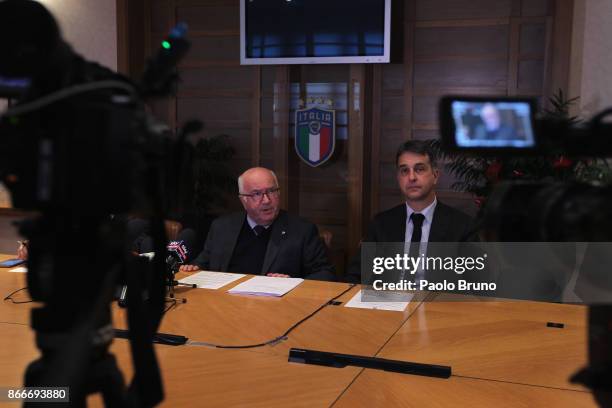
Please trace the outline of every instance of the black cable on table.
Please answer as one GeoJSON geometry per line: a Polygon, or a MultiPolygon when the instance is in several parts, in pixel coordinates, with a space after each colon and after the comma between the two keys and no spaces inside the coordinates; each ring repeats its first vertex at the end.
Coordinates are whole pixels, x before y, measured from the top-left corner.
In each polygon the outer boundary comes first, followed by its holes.
{"type": "Polygon", "coordinates": [[[10,300],[13,304],[21,304],[34,302],[31,299],[26,301],[16,301],[11,297],[20,291],[28,289],[26,287],[15,290],[3,298],[4,301],[10,300]]]}
{"type": "Polygon", "coordinates": [[[340,297],[352,289],[356,285],[351,283],[348,288],[338,295],[323,304],[314,311],[293,325],[282,334],[268,341],[260,343],[247,345],[220,345],[203,342],[190,342],[189,345],[208,346],[217,348],[232,349],[244,349],[261,347],[269,345],[273,345],[281,341],[286,340],[291,332],[316,314],[321,310],[336,301],[340,297]]]}

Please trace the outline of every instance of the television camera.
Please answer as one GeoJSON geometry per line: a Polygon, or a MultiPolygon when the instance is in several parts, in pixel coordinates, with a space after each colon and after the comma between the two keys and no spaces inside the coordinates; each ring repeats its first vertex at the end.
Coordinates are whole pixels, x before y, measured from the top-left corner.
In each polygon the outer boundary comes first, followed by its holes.
{"type": "MultiPolygon", "coordinates": [[[[524,181],[517,177],[513,181],[500,182],[493,189],[480,212],[479,221],[482,238],[489,241],[510,242],[565,242],[586,243],[586,249],[576,284],[576,294],[581,286],[604,290],[607,294],[589,307],[589,366],[574,375],[571,380],[590,387],[601,406],[609,406],[612,401],[612,325],[612,280],[609,244],[612,240],[612,186],[596,181],[590,183],[546,177],[524,181]]],[[[441,99],[439,107],[439,119],[443,150],[450,158],[496,158],[498,164],[505,159],[531,160],[532,164],[554,161],[560,165],[569,164],[578,159],[601,158],[605,166],[610,166],[609,159],[612,155],[612,124],[607,121],[612,113],[612,108],[606,109],[589,120],[579,124],[562,116],[540,116],[536,113],[537,100],[524,98],[447,96],[441,99]]],[[[587,292],[582,299],[585,303],[591,303],[592,297],[587,292]]]]}
{"type": "Polygon", "coordinates": [[[136,83],[97,64],[83,60],[62,38],[54,18],[41,3],[28,0],[0,0],[0,35],[6,40],[0,58],[0,97],[11,98],[12,103],[0,117],[0,180],[9,188],[15,208],[35,211],[37,216],[21,225],[19,232],[29,240],[28,289],[32,299],[43,304],[32,310],[31,319],[41,357],[29,365],[25,375],[25,387],[69,387],[70,406],[85,406],[88,393],[101,392],[107,406],[152,406],[163,400],[163,385],[151,341],[162,317],[166,287],[166,263],[164,257],[156,257],[152,262],[130,254],[131,243],[126,242],[126,219],[133,214],[150,219],[155,252],[166,253],[166,241],[163,220],[174,204],[167,198],[177,196],[180,164],[187,131],[174,140],[167,127],[153,118],[145,108],[145,99],[171,94],[177,77],[176,65],[189,49],[185,26],[179,25],[164,39],[158,52],[149,62],[141,81],[136,83]],[[135,376],[126,388],[121,373],[108,349],[113,337],[110,305],[117,287],[127,284],[132,295],[127,312],[135,376]]]}

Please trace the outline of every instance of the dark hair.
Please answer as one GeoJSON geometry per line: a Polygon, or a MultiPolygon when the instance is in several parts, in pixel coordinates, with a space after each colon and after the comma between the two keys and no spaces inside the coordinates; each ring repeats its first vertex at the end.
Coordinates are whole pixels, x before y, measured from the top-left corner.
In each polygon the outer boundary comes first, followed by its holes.
{"type": "Polygon", "coordinates": [[[408,152],[423,155],[427,155],[431,164],[432,168],[437,168],[437,152],[433,144],[433,140],[410,140],[401,144],[398,149],[396,155],[396,166],[399,159],[402,154],[408,152]]]}

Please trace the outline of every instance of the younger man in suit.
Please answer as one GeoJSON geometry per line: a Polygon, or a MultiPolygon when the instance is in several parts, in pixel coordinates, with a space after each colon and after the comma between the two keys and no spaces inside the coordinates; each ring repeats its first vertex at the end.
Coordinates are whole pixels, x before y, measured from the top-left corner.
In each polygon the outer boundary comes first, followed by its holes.
{"type": "Polygon", "coordinates": [[[245,211],[221,217],[214,221],[207,237],[204,249],[191,265],[183,265],[180,270],[189,271],[200,269],[258,274],[279,277],[297,277],[322,280],[334,280],[334,267],[329,263],[324,245],[320,239],[315,225],[301,218],[292,215],[280,209],[280,203],[278,182],[274,173],[268,169],[256,167],[246,171],[238,178],[239,197],[245,211]]]}
{"type": "MultiPolygon", "coordinates": [[[[439,178],[439,172],[435,152],[432,148],[430,142],[413,140],[404,143],[400,146],[396,154],[397,176],[398,185],[406,201],[402,204],[377,214],[371,222],[363,242],[386,242],[390,243],[405,242],[405,249],[410,251],[411,256],[416,256],[421,246],[421,253],[428,242],[458,242],[468,240],[471,232],[472,220],[469,216],[437,200],[435,188],[439,178]]],[[[351,282],[361,282],[361,260],[359,252],[348,267],[346,279],[351,282]]]]}

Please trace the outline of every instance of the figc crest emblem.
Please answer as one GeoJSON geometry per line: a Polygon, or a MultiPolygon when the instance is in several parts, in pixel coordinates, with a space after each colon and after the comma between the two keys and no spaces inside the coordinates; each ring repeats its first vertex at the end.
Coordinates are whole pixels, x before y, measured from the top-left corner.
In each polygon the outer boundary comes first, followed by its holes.
{"type": "Polygon", "coordinates": [[[302,109],[296,110],[295,131],[295,147],[297,155],[306,163],[312,167],[316,167],[324,163],[332,157],[335,146],[335,124],[336,118],[334,110],[323,109],[316,107],[312,107],[307,109],[302,109]]]}

